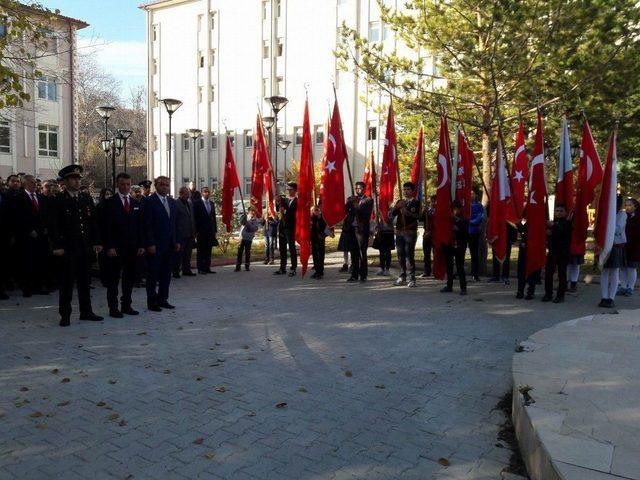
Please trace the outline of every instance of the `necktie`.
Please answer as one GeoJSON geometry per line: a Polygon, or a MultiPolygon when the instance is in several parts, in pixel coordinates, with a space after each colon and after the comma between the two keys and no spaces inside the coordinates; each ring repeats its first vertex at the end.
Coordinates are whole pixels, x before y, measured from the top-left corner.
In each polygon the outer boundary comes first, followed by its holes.
{"type": "Polygon", "coordinates": [[[34,209],[35,212],[39,212],[39,205],[35,194],[30,194],[31,196],[31,198],[34,209]]]}
{"type": "Polygon", "coordinates": [[[211,213],[211,209],[209,201],[205,201],[205,207],[208,215],[209,214],[211,213]]]}
{"type": "Polygon", "coordinates": [[[124,209],[125,213],[129,214],[130,212],[130,205],[128,196],[125,196],[124,199],[124,209]]]}
{"type": "Polygon", "coordinates": [[[161,199],[164,207],[168,216],[170,217],[170,209],[167,200],[167,198],[163,196],[161,196],[161,199]]]}

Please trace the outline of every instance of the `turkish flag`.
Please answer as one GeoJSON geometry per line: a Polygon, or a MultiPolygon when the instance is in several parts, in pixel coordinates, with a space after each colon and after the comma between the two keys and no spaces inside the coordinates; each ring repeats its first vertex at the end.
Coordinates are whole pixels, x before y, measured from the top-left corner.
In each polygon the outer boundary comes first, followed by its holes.
{"type": "Polygon", "coordinates": [[[298,183],[298,203],[296,213],[296,225],[295,238],[300,247],[300,260],[302,267],[303,278],[307,270],[311,247],[310,229],[311,225],[310,210],[313,204],[314,178],[313,159],[309,117],[308,99],[305,103],[302,137],[301,157],[299,170],[298,183]]]}
{"type": "Polygon", "coordinates": [[[336,99],[334,106],[330,127],[328,134],[327,154],[323,160],[322,169],[320,195],[324,219],[329,227],[332,227],[344,219],[345,213],[344,178],[343,168],[346,155],[344,148],[344,141],[342,137],[341,120],[337,101],[336,99]]]}
{"type": "Polygon", "coordinates": [[[256,128],[254,136],[253,148],[252,167],[251,195],[250,200],[256,211],[256,217],[262,217],[262,201],[264,189],[264,178],[267,166],[264,160],[266,146],[262,134],[262,125],[260,116],[258,113],[256,123],[256,128]],[[259,140],[262,136],[262,141],[259,140]]]}
{"type": "Polygon", "coordinates": [[[473,152],[469,146],[468,141],[462,130],[458,128],[458,135],[457,139],[458,147],[457,177],[456,181],[455,198],[461,202],[463,215],[465,219],[469,220],[471,215],[472,168],[475,162],[475,157],[473,152]]]}
{"type": "Polygon", "coordinates": [[[523,122],[521,120],[515,140],[515,151],[511,174],[512,201],[516,216],[516,221],[522,218],[524,208],[525,196],[525,188],[529,177],[528,164],[525,142],[525,131],[523,122]]]}
{"type": "Polygon", "coordinates": [[[602,269],[610,254],[614,243],[614,238],[616,226],[617,207],[616,203],[617,189],[617,129],[614,129],[611,135],[600,196],[598,202],[596,213],[596,223],[594,231],[595,247],[595,252],[599,257],[599,266],[602,269]]]}
{"type": "Polygon", "coordinates": [[[588,206],[593,202],[595,195],[595,190],[602,180],[603,174],[602,166],[588,122],[585,119],[583,129],[578,170],[578,176],[575,205],[573,214],[571,243],[570,252],[573,255],[584,255],[586,251],[586,241],[589,224],[588,211],[588,206]]]}
{"type": "Polygon", "coordinates": [[[556,187],[555,205],[563,204],[567,212],[572,212],[574,203],[573,169],[568,126],[566,117],[562,118],[562,129],[560,139],[560,148],[558,160],[558,169],[556,187]]]}
{"type": "Polygon", "coordinates": [[[444,256],[443,247],[451,244],[453,239],[451,197],[451,166],[450,143],[446,117],[441,117],[439,143],[437,162],[437,178],[436,201],[434,215],[433,245],[434,249],[434,277],[438,279],[444,279],[446,274],[446,265],[444,256]]]}
{"type": "Polygon", "coordinates": [[[373,151],[371,151],[367,162],[365,168],[363,178],[363,182],[365,185],[365,195],[373,199],[376,206],[372,211],[371,216],[372,220],[376,218],[377,210],[377,177],[374,158],[373,151]]]}
{"type": "Polygon", "coordinates": [[[380,214],[383,219],[388,219],[389,206],[394,201],[394,191],[397,181],[397,173],[398,169],[397,160],[397,145],[393,111],[391,103],[389,106],[384,144],[383,159],[381,168],[380,183],[379,206],[380,214]]]}
{"type": "Polygon", "coordinates": [[[528,240],[526,254],[526,277],[541,269],[546,264],[546,226],[548,214],[547,209],[547,190],[544,153],[544,144],[541,112],[538,110],[537,130],[530,171],[529,197],[526,209],[528,240]]]}
{"type": "Polygon", "coordinates": [[[511,198],[511,194],[503,144],[501,138],[499,138],[496,153],[495,171],[492,179],[488,226],[487,240],[492,246],[495,258],[502,263],[505,259],[506,255],[507,237],[507,222],[509,214],[509,210],[512,210],[511,198]]]}
{"type": "Polygon", "coordinates": [[[416,197],[418,201],[422,201],[424,193],[423,191],[424,175],[424,150],[423,129],[421,126],[419,133],[411,171],[411,181],[414,185],[417,193],[416,197]]]}
{"type": "Polygon", "coordinates": [[[230,140],[230,138],[227,134],[226,141],[226,150],[225,167],[223,179],[222,194],[222,220],[227,228],[227,232],[231,232],[232,226],[232,218],[234,213],[233,200],[234,192],[235,188],[240,188],[240,184],[237,173],[230,140]]]}

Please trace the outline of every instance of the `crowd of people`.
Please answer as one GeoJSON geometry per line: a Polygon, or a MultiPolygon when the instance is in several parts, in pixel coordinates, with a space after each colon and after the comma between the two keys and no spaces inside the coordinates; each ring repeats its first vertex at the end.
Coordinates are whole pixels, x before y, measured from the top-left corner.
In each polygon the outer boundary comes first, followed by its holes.
{"type": "MultiPolygon", "coordinates": [[[[218,245],[216,211],[209,187],[198,190],[181,187],[175,200],[170,194],[170,179],[161,175],[152,182],[145,180],[134,186],[128,173],[117,174],[115,192],[103,188],[96,203],[81,182],[83,169],[78,165],[70,165],[60,170],[58,179],[43,182],[28,174],[10,175],[0,186],[0,263],[3,267],[0,277],[0,299],[9,299],[7,292],[20,290],[25,297],[59,291],[60,326],[70,326],[72,290],[77,287],[81,320],[99,321],[104,319],[93,311],[91,303],[91,272],[94,264],[98,265],[99,277],[106,289],[109,316],[116,318],[138,314],[131,303],[134,286],[146,288],[148,310],[154,312],[175,308],[169,302],[170,279],[197,275],[192,269],[192,253],[196,249],[196,267],[199,274],[211,274],[212,248],[218,245]]],[[[452,292],[456,278],[462,295],[467,295],[466,255],[470,254],[470,280],[480,282],[480,258],[486,213],[477,191],[473,191],[470,214],[465,217],[459,200],[452,203],[452,241],[439,252],[434,251],[433,241],[435,197],[431,197],[424,207],[417,197],[416,186],[410,182],[403,183],[403,198],[391,205],[387,219],[379,216],[374,199],[365,194],[365,184],[357,181],[354,194],[347,199],[338,248],[344,255],[343,272],[349,272],[347,282],[366,282],[368,277],[368,247],[379,250],[379,276],[391,276],[392,250],[396,250],[400,273],[394,281],[395,286],[415,287],[417,283],[415,252],[421,223],[424,270],[420,277],[429,277],[433,274],[435,257],[441,254],[446,271],[446,283],[441,292],[452,292]]],[[[561,204],[555,204],[552,220],[547,223],[547,262],[544,269],[526,277],[527,224],[507,225],[507,254],[503,263],[493,258],[489,282],[510,283],[511,245],[518,245],[516,298],[532,300],[538,284],[544,283],[543,301],[563,302],[567,291],[576,291],[583,257],[569,254],[573,215],[561,204]]],[[[259,216],[254,205],[240,213],[239,241],[235,271],[250,270],[252,244],[256,233],[262,229],[265,243],[265,264],[274,264],[279,249],[280,264],[274,275],[296,276],[298,261],[296,238],[297,184],[287,183],[286,195],[277,198],[275,215],[259,216]]],[[[614,245],[601,274],[602,307],[612,307],[616,295],[633,295],[640,261],[640,206],[637,200],[619,198],[614,245]]],[[[314,279],[322,279],[325,273],[325,239],[335,234],[325,221],[320,204],[311,209],[310,236],[314,279]]]]}

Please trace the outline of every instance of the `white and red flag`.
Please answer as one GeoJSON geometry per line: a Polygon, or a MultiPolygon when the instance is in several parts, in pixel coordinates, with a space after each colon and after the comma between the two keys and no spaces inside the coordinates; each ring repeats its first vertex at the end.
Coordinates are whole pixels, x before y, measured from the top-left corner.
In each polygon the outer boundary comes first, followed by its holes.
{"type": "Polygon", "coordinates": [[[512,208],[510,183],[506,164],[504,148],[501,138],[499,138],[496,153],[495,171],[492,179],[487,238],[488,243],[492,245],[494,256],[499,262],[503,262],[506,256],[507,238],[507,221],[509,218],[509,212],[512,208]]]}
{"type": "Polygon", "coordinates": [[[563,116],[562,123],[562,129],[560,139],[560,148],[558,160],[558,168],[555,197],[555,205],[560,204],[564,205],[567,212],[572,212],[574,204],[573,166],[567,118],[563,116]]]}
{"type": "Polygon", "coordinates": [[[410,178],[416,189],[416,199],[422,202],[424,186],[423,187],[424,179],[424,151],[423,128],[421,125],[417,141],[416,150],[414,155],[410,178]]]}
{"type": "Polygon", "coordinates": [[[570,250],[571,255],[585,255],[586,251],[586,241],[589,224],[588,208],[595,198],[595,191],[602,180],[603,174],[602,166],[588,122],[585,120],[583,128],[583,132],[581,144],[576,195],[572,224],[572,234],[570,250]]]}
{"type": "Polygon", "coordinates": [[[527,228],[526,275],[527,277],[544,267],[546,260],[546,225],[548,216],[547,205],[547,188],[545,167],[543,130],[541,114],[538,110],[537,128],[534,148],[530,171],[529,195],[526,210],[527,228]]]}
{"type": "Polygon", "coordinates": [[[296,212],[296,226],[295,237],[296,241],[300,246],[300,260],[302,267],[302,277],[306,274],[311,248],[310,227],[311,223],[310,212],[313,202],[313,195],[315,183],[314,178],[313,156],[311,138],[309,116],[308,100],[305,100],[305,106],[303,124],[301,154],[298,182],[298,204],[296,212]]]}
{"type": "Polygon", "coordinates": [[[265,181],[265,177],[269,172],[269,163],[267,150],[262,129],[262,120],[258,113],[256,120],[256,128],[254,136],[252,164],[252,170],[251,193],[250,200],[256,211],[256,217],[262,217],[262,200],[264,192],[265,181]]]}
{"type": "Polygon", "coordinates": [[[433,250],[434,250],[434,277],[438,279],[444,279],[446,274],[446,266],[443,248],[451,244],[453,239],[451,197],[451,162],[450,143],[448,129],[447,117],[441,116],[439,143],[437,162],[437,178],[436,201],[434,215],[433,250]]]}
{"type": "Polygon", "coordinates": [[[227,134],[226,141],[226,148],[225,167],[223,179],[222,194],[222,206],[221,213],[223,222],[227,228],[227,232],[231,232],[232,226],[232,220],[234,212],[233,201],[234,192],[235,188],[240,188],[240,183],[238,177],[230,140],[230,138],[227,134]]]}
{"type": "Polygon", "coordinates": [[[617,185],[617,129],[614,129],[611,135],[600,196],[598,202],[596,213],[596,223],[594,231],[595,247],[595,252],[599,257],[599,266],[602,269],[610,254],[614,244],[617,211],[616,207],[617,185]]]}
{"type": "Polygon", "coordinates": [[[470,147],[467,139],[462,130],[458,128],[457,151],[458,149],[457,173],[455,193],[455,199],[459,201],[462,205],[463,217],[469,221],[471,214],[472,173],[475,157],[473,152],[470,147]]]}
{"type": "Polygon", "coordinates": [[[327,152],[323,160],[322,169],[320,194],[322,205],[323,216],[329,227],[332,227],[341,221],[345,216],[344,177],[343,168],[346,155],[344,148],[345,143],[342,135],[341,120],[337,100],[335,101],[334,107],[328,134],[327,152]]]}
{"type": "Polygon", "coordinates": [[[525,131],[523,122],[521,121],[516,135],[515,144],[515,150],[511,173],[512,201],[516,216],[518,221],[523,215],[525,199],[525,192],[526,184],[529,178],[528,161],[525,143],[525,131]]]}
{"type": "Polygon", "coordinates": [[[384,144],[383,158],[380,177],[379,209],[382,217],[385,221],[388,217],[389,207],[394,199],[394,190],[397,183],[397,174],[398,170],[397,157],[397,147],[395,127],[392,105],[389,106],[384,144]]]}

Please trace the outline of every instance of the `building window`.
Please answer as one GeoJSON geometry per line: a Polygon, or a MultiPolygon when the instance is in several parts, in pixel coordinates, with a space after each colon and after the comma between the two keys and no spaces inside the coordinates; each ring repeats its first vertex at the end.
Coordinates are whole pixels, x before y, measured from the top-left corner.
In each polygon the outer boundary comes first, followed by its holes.
{"type": "Polygon", "coordinates": [[[377,140],[377,127],[370,122],[368,129],[368,135],[367,139],[370,140],[377,140]]]}
{"type": "Polygon", "coordinates": [[[283,55],[284,45],[284,39],[281,37],[277,39],[277,56],[280,57],[283,55]]]}
{"type": "Polygon", "coordinates": [[[10,125],[8,121],[0,121],[0,153],[11,153],[10,136],[10,125]]]}
{"type": "Polygon", "coordinates": [[[152,100],[152,108],[154,108],[158,107],[159,97],[157,92],[153,92],[152,100]]]}
{"type": "Polygon", "coordinates": [[[154,58],[152,61],[152,75],[156,75],[158,70],[158,66],[157,59],[154,58]]]}
{"type": "Polygon", "coordinates": [[[276,95],[284,95],[285,92],[284,87],[284,78],[282,77],[277,77],[276,90],[276,95]]]}
{"type": "Polygon", "coordinates": [[[200,136],[198,140],[199,149],[202,150],[205,148],[205,140],[203,136],[200,136]]]}
{"type": "Polygon", "coordinates": [[[52,54],[58,54],[58,45],[57,41],[58,41],[56,34],[53,31],[47,30],[44,32],[45,50],[46,52],[52,54]]]}
{"type": "Polygon", "coordinates": [[[368,40],[371,42],[380,42],[381,26],[380,21],[373,21],[369,23],[369,31],[368,40]]]}
{"type": "Polygon", "coordinates": [[[303,128],[301,127],[295,127],[294,132],[294,139],[295,145],[301,145],[302,143],[303,132],[303,128]]]}
{"type": "Polygon", "coordinates": [[[51,101],[57,101],[57,85],[54,78],[49,77],[43,77],[37,80],[38,99],[45,99],[51,101]]]}
{"type": "Polygon", "coordinates": [[[210,88],[210,97],[211,95],[210,101],[213,102],[215,101],[215,85],[211,85],[210,88]]]}
{"type": "Polygon", "coordinates": [[[315,143],[318,144],[323,144],[324,142],[324,126],[318,124],[315,128],[315,143]]]}
{"type": "Polygon", "coordinates": [[[263,78],[262,87],[262,96],[264,97],[268,96],[269,91],[268,84],[269,86],[269,81],[267,78],[263,78]]]}
{"type": "Polygon", "coordinates": [[[157,135],[153,135],[152,138],[152,145],[153,151],[156,151],[158,148],[158,139],[157,135]]]}
{"type": "Polygon", "coordinates": [[[250,195],[251,193],[251,177],[244,177],[244,195],[250,195]]]}
{"type": "Polygon", "coordinates": [[[202,28],[202,23],[203,17],[202,15],[198,15],[197,20],[197,31],[200,32],[202,28]]]}
{"type": "Polygon", "coordinates": [[[268,59],[269,57],[269,41],[267,40],[263,40],[263,46],[262,51],[263,59],[268,59]]]}
{"type": "Polygon", "coordinates": [[[200,85],[198,88],[197,95],[197,99],[198,103],[202,103],[203,97],[203,89],[200,85]]]}
{"type": "Polygon", "coordinates": [[[205,64],[205,60],[204,55],[202,51],[199,51],[198,54],[198,62],[199,68],[204,68],[205,64]]]}
{"type": "Polygon", "coordinates": [[[210,15],[210,29],[213,30],[215,29],[215,24],[216,12],[211,12],[210,15]]]}
{"type": "Polygon", "coordinates": [[[38,128],[39,156],[58,157],[58,127],[49,125],[40,124],[38,128]]]}
{"type": "Polygon", "coordinates": [[[383,24],[382,33],[382,39],[383,41],[389,39],[391,36],[391,30],[389,26],[385,24],[383,24]]]}
{"type": "Polygon", "coordinates": [[[156,24],[152,25],[152,38],[153,42],[157,41],[158,31],[158,26],[159,25],[156,24]]]}
{"type": "Polygon", "coordinates": [[[217,177],[212,177],[210,180],[211,187],[214,191],[218,189],[219,187],[219,181],[217,177]]]}
{"type": "Polygon", "coordinates": [[[244,132],[245,144],[245,148],[251,148],[253,145],[253,135],[251,130],[245,130],[244,132]]]}
{"type": "Polygon", "coordinates": [[[212,134],[211,132],[211,149],[217,149],[218,147],[218,138],[217,133],[213,132],[212,134]]]}
{"type": "Polygon", "coordinates": [[[212,49],[210,53],[210,64],[211,66],[215,66],[216,62],[216,50],[214,49],[212,49]]]}
{"type": "Polygon", "coordinates": [[[281,16],[281,0],[275,0],[276,6],[276,10],[277,18],[280,18],[281,16]]]}
{"type": "Polygon", "coordinates": [[[262,5],[262,15],[263,21],[268,19],[268,0],[263,0],[262,5]]]}
{"type": "Polygon", "coordinates": [[[190,139],[187,135],[183,135],[183,149],[184,151],[188,151],[190,148],[190,139]]]}

